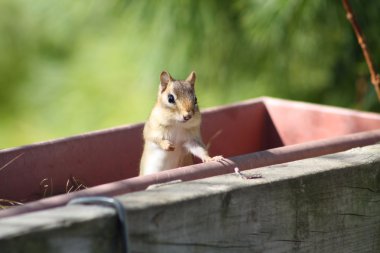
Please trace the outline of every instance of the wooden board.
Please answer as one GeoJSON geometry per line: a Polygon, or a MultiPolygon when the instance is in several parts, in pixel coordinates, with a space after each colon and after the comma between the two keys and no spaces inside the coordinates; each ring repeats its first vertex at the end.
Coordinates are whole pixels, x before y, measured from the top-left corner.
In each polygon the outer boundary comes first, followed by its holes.
{"type": "MultiPolygon", "coordinates": [[[[380,252],[380,145],[374,145],[340,153],[247,171],[243,174],[262,174],[262,179],[243,179],[235,174],[231,174],[187,182],[159,186],[147,191],[132,193],[117,197],[126,206],[129,231],[129,241],[131,252],[253,252],[380,252]]],[[[0,220],[0,252],[69,252],[113,252],[119,252],[120,239],[117,234],[114,213],[104,207],[70,206],[0,220]]]]}

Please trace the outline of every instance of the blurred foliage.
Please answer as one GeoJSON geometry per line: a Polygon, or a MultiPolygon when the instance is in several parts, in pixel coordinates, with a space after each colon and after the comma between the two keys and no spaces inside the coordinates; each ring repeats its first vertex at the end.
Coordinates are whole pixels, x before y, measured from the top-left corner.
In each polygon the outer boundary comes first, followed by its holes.
{"type": "MultiPolygon", "coordinates": [[[[368,70],[351,28],[347,21],[340,1],[274,0],[206,0],[164,0],[160,1],[134,0],[85,1],[65,0],[58,1],[38,0],[1,0],[0,8],[0,148],[9,147],[145,120],[155,101],[159,75],[162,70],[167,70],[176,78],[185,78],[193,69],[198,73],[197,92],[202,108],[265,95],[375,111],[380,110],[375,94],[369,82],[368,70]]],[[[368,41],[375,63],[380,63],[380,48],[376,45],[380,40],[378,29],[380,1],[351,0],[352,5],[368,41]]]]}

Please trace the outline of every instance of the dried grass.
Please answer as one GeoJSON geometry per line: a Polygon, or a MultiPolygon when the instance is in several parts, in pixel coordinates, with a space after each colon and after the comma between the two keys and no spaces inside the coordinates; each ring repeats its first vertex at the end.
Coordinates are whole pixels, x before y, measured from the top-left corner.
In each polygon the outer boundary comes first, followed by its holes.
{"type": "MultiPolygon", "coordinates": [[[[82,180],[74,176],[70,176],[67,180],[66,182],[65,193],[67,194],[72,192],[79,191],[85,189],[89,188],[88,187],[82,180]]],[[[52,178],[44,178],[40,183],[41,195],[41,199],[53,196],[58,194],[60,193],[54,194],[54,183],[52,178]]],[[[17,201],[6,199],[0,199],[0,210],[9,208],[17,206],[23,205],[24,203],[17,201]]],[[[14,160],[17,158],[13,159],[14,160]]]]}
{"type": "Polygon", "coordinates": [[[88,188],[81,180],[73,176],[69,176],[71,177],[67,180],[66,187],[66,193],[68,193],[82,190],[88,188]]]}
{"type": "Polygon", "coordinates": [[[1,171],[11,164],[12,163],[23,155],[25,154],[23,153],[21,153],[15,157],[8,162],[0,168],[0,172],[1,171]]]}
{"type": "Polygon", "coordinates": [[[0,199],[0,210],[5,209],[16,206],[23,205],[23,203],[11,200],[5,199],[0,199]]]}

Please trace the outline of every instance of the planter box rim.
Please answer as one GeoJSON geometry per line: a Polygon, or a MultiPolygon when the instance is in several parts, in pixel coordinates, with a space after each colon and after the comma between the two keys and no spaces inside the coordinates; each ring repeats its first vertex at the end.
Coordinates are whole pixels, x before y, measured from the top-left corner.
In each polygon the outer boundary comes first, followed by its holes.
{"type": "MultiPolygon", "coordinates": [[[[62,205],[74,197],[83,196],[105,195],[112,196],[145,189],[149,185],[154,184],[158,184],[180,179],[185,181],[198,179],[201,172],[204,177],[208,177],[226,173],[233,173],[234,166],[244,170],[266,166],[276,160],[275,164],[287,162],[297,154],[297,159],[301,159],[333,153],[349,149],[354,147],[370,145],[380,141],[380,129],[376,130],[366,131],[331,138],[272,148],[268,148],[263,151],[242,153],[236,156],[228,156],[229,160],[228,164],[221,165],[217,163],[199,164],[163,172],[153,175],[123,179],[97,185],[82,191],[50,197],[31,202],[24,205],[0,211],[0,218],[56,206],[62,205]]],[[[268,110],[270,115],[271,107],[279,106],[285,104],[291,108],[298,108],[330,112],[341,115],[360,115],[367,118],[371,118],[380,119],[380,115],[375,113],[363,112],[342,108],[338,108],[331,106],[321,105],[268,97],[260,97],[235,103],[208,108],[202,111],[204,113],[214,113],[220,110],[229,110],[238,109],[251,106],[255,104],[260,104],[261,111],[268,110]]],[[[135,129],[142,128],[143,122],[138,124],[117,126],[112,128],[90,132],[79,135],[42,142],[19,147],[0,150],[0,154],[9,153],[16,156],[19,151],[22,156],[22,152],[37,147],[47,146],[79,140],[85,140],[89,137],[105,135],[111,133],[118,133],[131,130],[136,133],[135,129]]],[[[142,136],[137,136],[137,138],[142,138],[142,136]]]]}

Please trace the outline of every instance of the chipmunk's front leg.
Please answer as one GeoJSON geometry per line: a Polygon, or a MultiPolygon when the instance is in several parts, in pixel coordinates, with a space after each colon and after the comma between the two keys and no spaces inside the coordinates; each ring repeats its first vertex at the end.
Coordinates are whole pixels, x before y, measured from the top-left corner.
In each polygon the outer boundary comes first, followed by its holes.
{"type": "Polygon", "coordinates": [[[175,147],[173,143],[168,140],[159,140],[155,142],[164,150],[167,151],[174,151],[175,149],[175,147]]]}
{"type": "Polygon", "coordinates": [[[185,148],[189,150],[190,153],[199,158],[203,161],[201,162],[217,161],[221,161],[223,158],[223,156],[220,156],[210,157],[207,150],[206,150],[205,146],[201,140],[197,139],[193,140],[191,140],[185,143],[185,148]]]}

